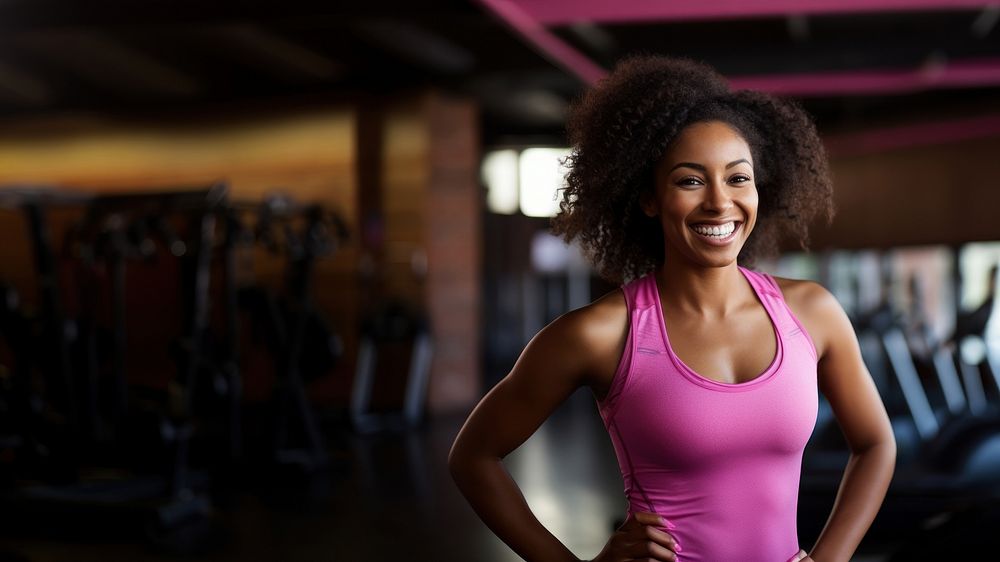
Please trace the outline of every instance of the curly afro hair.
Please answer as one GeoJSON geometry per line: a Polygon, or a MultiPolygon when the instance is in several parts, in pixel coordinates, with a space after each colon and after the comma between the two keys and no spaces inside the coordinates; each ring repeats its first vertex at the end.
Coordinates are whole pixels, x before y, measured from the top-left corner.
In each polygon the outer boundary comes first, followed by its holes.
{"type": "Polygon", "coordinates": [[[747,142],[755,163],[755,181],[759,197],[758,220],[737,261],[751,267],[756,259],[776,254],[782,237],[791,236],[805,249],[808,242],[808,225],[817,217],[833,220],[832,188],[825,151],[810,117],[797,103],[754,91],[731,91],[724,77],[707,65],[686,59],[647,55],[624,58],[607,77],[573,104],[566,127],[573,150],[563,163],[568,169],[557,216],[552,219],[551,230],[568,242],[577,239],[602,278],[617,285],[664,265],[664,244],[660,217],[648,217],[641,211],[640,197],[653,188],[654,171],[670,144],[688,124],[719,120],[733,127],[747,142]]]}

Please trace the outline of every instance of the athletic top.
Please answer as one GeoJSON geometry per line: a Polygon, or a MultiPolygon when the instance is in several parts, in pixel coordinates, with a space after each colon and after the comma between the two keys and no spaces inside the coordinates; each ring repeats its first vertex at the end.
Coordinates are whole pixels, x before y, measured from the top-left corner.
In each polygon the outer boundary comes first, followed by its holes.
{"type": "Polygon", "coordinates": [[[735,384],[713,381],[694,372],[673,352],[665,326],[656,280],[652,272],[622,286],[630,316],[630,328],[626,346],[606,398],[597,405],[613,443],[623,477],[628,519],[636,512],[653,512],[668,520],[667,529],[682,547],[677,558],[684,562],[787,562],[798,554],[796,517],[802,453],[817,421],[817,353],[810,337],[788,307],[775,281],[770,276],[739,267],[767,312],[777,335],[776,353],[769,367],[753,380],[735,384]]]}

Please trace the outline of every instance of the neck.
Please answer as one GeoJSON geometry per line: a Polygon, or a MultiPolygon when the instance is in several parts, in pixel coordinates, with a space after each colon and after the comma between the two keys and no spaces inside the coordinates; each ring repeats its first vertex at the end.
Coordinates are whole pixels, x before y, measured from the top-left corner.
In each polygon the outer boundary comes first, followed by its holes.
{"type": "Polygon", "coordinates": [[[655,272],[661,301],[672,310],[681,311],[708,319],[722,319],[745,303],[746,282],[736,263],[721,267],[692,267],[681,262],[666,264],[655,272]]]}

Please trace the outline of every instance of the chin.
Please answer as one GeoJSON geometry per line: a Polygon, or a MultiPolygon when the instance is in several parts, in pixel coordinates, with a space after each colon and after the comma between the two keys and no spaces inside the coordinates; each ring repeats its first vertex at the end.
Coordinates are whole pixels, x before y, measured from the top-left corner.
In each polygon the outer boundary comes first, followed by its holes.
{"type": "Polygon", "coordinates": [[[728,267],[737,262],[737,256],[707,256],[703,254],[686,254],[684,257],[685,261],[693,265],[706,268],[721,268],[728,267]]]}

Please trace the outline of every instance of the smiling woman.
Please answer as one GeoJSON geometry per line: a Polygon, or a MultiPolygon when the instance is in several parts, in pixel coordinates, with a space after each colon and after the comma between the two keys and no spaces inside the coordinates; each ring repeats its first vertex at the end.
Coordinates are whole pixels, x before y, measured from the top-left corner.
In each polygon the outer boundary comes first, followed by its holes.
{"type": "Polygon", "coordinates": [[[508,375],[480,401],[457,436],[448,462],[456,482],[485,523],[523,558],[534,561],[578,560],[538,522],[502,465],[502,458],[525,441],[558,406],[581,385],[590,388],[616,452],[625,488],[626,520],[592,561],[654,560],[780,562],[849,560],[881,506],[894,467],[895,444],[886,412],[864,364],[849,319],[833,296],[817,283],[775,277],[748,269],[755,257],[774,252],[782,235],[806,244],[808,224],[817,216],[831,217],[831,186],[823,147],[809,118],[796,105],[756,92],[730,92],[723,78],[708,66],[659,56],[627,59],[575,105],[568,124],[573,150],[559,214],[553,220],[553,230],[568,240],[578,239],[601,275],[621,288],[554,320],[531,340],[508,375]],[[797,496],[803,451],[816,423],[819,389],[827,397],[852,452],[832,514],[811,553],[800,548],[797,535],[797,496]]]}
{"type": "Polygon", "coordinates": [[[664,237],[668,239],[666,261],[673,262],[683,258],[698,260],[697,249],[703,244],[712,249],[713,260],[735,261],[744,241],[754,229],[758,207],[758,199],[749,147],[737,131],[720,120],[689,125],[685,128],[668,150],[655,172],[654,187],[643,195],[642,207],[646,216],[654,218],[663,213],[664,237]],[[681,252],[673,258],[669,254],[673,251],[681,252]],[[697,157],[707,159],[700,162],[694,161],[697,157]]]}
{"type": "Polygon", "coordinates": [[[809,116],[795,103],[755,91],[730,91],[724,78],[708,66],[690,60],[661,57],[636,57],[620,62],[613,73],[583,97],[574,107],[566,127],[574,150],[568,159],[567,186],[562,195],[561,212],[553,221],[553,231],[569,239],[578,238],[603,277],[617,284],[663,265],[664,253],[658,220],[650,220],[637,213],[638,203],[659,181],[667,148],[689,124],[717,121],[728,124],[747,144],[755,173],[753,180],[759,193],[761,220],[740,251],[740,262],[751,266],[758,257],[775,253],[782,237],[789,237],[806,247],[810,222],[817,218],[833,219],[832,190],[825,151],[809,116]]]}

